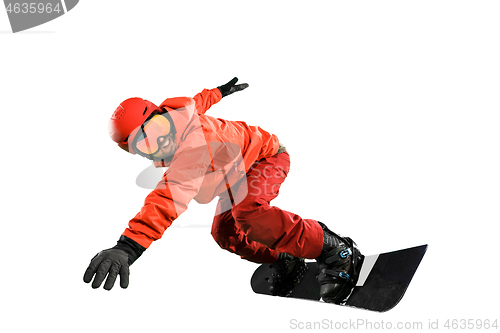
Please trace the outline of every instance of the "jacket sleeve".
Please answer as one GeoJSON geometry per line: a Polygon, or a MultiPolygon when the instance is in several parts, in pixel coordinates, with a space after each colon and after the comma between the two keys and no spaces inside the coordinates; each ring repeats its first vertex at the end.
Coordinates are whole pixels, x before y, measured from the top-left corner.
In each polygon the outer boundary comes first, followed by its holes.
{"type": "Polygon", "coordinates": [[[203,114],[213,105],[219,102],[222,98],[221,92],[218,88],[214,88],[214,89],[207,90],[209,89],[204,89],[203,91],[199,93],[195,96],[193,98],[195,101],[196,109],[198,114],[203,114]]]}
{"type": "Polygon", "coordinates": [[[132,239],[147,249],[153,241],[160,239],[165,231],[179,215],[187,209],[189,203],[199,192],[207,168],[210,164],[210,160],[207,145],[192,145],[184,143],[184,145],[179,147],[169,169],[168,168],[163,178],[157,186],[146,198],[143,206],[139,213],[129,222],[129,226],[125,230],[122,235],[132,239]]]}

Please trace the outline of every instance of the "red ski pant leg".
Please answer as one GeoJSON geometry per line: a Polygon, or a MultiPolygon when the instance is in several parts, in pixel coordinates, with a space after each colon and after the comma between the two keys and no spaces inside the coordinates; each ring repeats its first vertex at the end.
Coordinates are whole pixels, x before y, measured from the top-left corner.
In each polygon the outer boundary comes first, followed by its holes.
{"type": "MultiPolygon", "coordinates": [[[[273,263],[277,261],[279,253],[262,244],[253,241],[247,238],[245,234],[236,226],[235,221],[232,215],[232,211],[228,210],[221,214],[215,216],[212,226],[212,236],[219,245],[222,248],[230,252],[238,254],[244,259],[258,263],[273,263]]],[[[220,198],[218,205],[231,204],[230,199],[226,198],[220,198]]]]}
{"type": "MultiPolygon", "coordinates": [[[[216,240],[223,248],[236,253],[249,260],[259,262],[268,262],[271,258],[276,261],[278,253],[282,252],[304,258],[316,258],[321,252],[323,241],[323,232],[316,220],[302,218],[296,214],[285,211],[270,205],[270,201],[279,194],[279,190],[287,175],[290,164],[289,154],[285,152],[256,162],[247,174],[248,193],[245,198],[229,211],[217,216],[214,220],[213,233],[216,240]],[[214,234],[218,227],[219,233],[214,234]]],[[[221,199],[218,204],[224,204],[223,200],[228,199],[221,199]]]]}

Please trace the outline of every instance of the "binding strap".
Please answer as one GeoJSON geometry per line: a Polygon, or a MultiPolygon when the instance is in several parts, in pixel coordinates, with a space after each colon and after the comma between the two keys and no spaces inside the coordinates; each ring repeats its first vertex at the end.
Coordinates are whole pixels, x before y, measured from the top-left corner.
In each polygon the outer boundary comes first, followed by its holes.
{"type": "MultiPolygon", "coordinates": [[[[330,256],[327,253],[327,258],[325,259],[325,263],[327,264],[331,264],[337,261],[345,259],[352,255],[352,252],[351,248],[346,248],[346,249],[334,254],[330,256]]],[[[329,253],[336,251],[337,250],[334,250],[329,253]]]]}
{"type": "Polygon", "coordinates": [[[327,275],[335,278],[340,278],[346,281],[349,281],[350,279],[350,275],[343,271],[339,271],[331,269],[322,269],[320,273],[318,278],[321,279],[323,279],[327,277],[327,275]]]}

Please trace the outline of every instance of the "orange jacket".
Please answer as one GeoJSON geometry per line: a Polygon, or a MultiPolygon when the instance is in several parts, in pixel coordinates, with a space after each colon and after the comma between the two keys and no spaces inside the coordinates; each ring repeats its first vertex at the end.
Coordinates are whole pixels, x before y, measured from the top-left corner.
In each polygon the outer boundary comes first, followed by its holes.
{"type": "Polygon", "coordinates": [[[276,154],[279,145],[278,138],[256,126],[250,126],[240,121],[231,121],[210,117],[204,113],[222,98],[218,88],[209,90],[205,89],[193,98],[182,97],[166,99],[160,106],[168,110],[176,129],[177,150],[170,162],[154,162],[156,167],[167,166],[167,170],[155,189],[147,196],[140,212],[131,220],[123,235],[132,239],[147,249],[153,241],[160,239],[164,232],[180,214],[187,209],[189,202],[193,199],[200,203],[208,203],[244,177],[253,163],[258,160],[276,154]]]}

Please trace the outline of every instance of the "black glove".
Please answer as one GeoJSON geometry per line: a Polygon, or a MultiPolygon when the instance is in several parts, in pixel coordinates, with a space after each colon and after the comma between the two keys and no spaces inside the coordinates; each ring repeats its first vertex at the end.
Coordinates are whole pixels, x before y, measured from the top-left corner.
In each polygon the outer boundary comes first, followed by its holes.
{"type": "Polygon", "coordinates": [[[249,85],[245,83],[243,84],[235,85],[239,78],[235,77],[232,80],[225,84],[221,86],[217,87],[220,91],[222,95],[222,97],[224,97],[233,93],[239,91],[246,89],[249,85]]]}
{"type": "Polygon", "coordinates": [[[92,259],[90,264],[85,272],[83,279],[85,283],[89,283],[94,275],[96,275],[92,284],[93,289],[99,288],[107,275],[106,282],[104,286],[104,290],[111,290],[119,273],[120,277],[120,286],[123,288],[127,288],[129,283],[129,266],[138,258],[139,258],[146,249],[131,239],[122,235],[114,247],[100,252],[92,259]]]}

